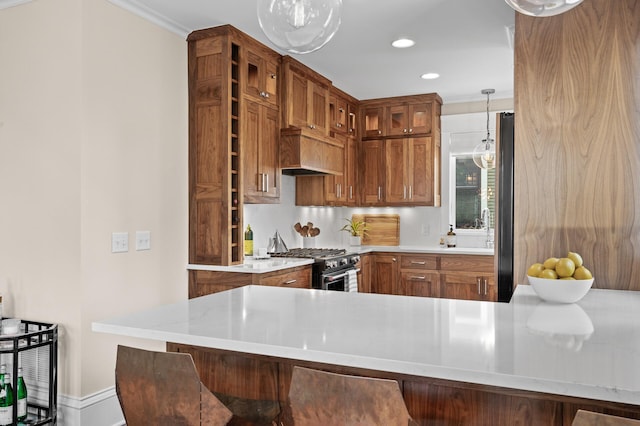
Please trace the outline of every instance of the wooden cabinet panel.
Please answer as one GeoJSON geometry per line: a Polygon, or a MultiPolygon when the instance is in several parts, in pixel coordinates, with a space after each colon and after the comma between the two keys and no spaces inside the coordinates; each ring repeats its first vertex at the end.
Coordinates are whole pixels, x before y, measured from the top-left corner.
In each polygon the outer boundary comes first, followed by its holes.
{"type": "Polygon", "coordinates": [[[372,293],[371,284],[371,268],[372,260],[373,256],[368,254],[361,254],[360,257],[360,263],[359,267],[361,272],[358,272],[358,291],[365,293],[372,293]]]}
{"type": "Polygon", "coordinates": [[[256,284],[271,286],[276,286],[298,288],[304,288],[311,289],[311,266],[306,266],[304,267],[296,268],[292,270],[290,269],[283,272],[278,271],[278,272],[259,274],[256,284]]]}
{"type": "Polygon", "coordinates": [[[251,284],[252,282],[252,274],[237,273],[231,272],[211,271],[189,270],[189,291],[188,297],[193,298],[224,291],[251,284]]]}
{"type": "Polygon", "coordinates": [[[400,275],[399,294],[409,296],[434,297],[440,297],[440,274],[436,271],[429,272],[417,270],[413,271],[408,271],[402,270],[400,275]]]}
{"type": "Polygon", "coordinates": [[[362,134],[363,138],[378,138],[386,136],[385,127],[385,122],[384,115],[385,107],[380,105],[376,105],[374,106],[361,106],[361,120],[362,134]]]}
{"type": "Polygon", "coordinates": [[[385,141],[385,203],[391,205],[419,205],[432,206],[436,205],[434,195],[441,190],[435,188],[440,182],[439,176],[434,176],[439,167],[435,165],[439,158],[434,155],[433,140],[429,137],[415,137],[402,139],[389,139],[385,141]]]}
{"type": "Polygon", "coordinates": [[[478,300],[482,300],[497,301],[497,286],[493,275],[484,275],[479,272],[443,272],[441,275],[441,293],[443,297],[455,299],[478,300]]]}
{"type": "Polygon", "coordinates": [[[494,273],[494,256],[461,255],[448,254],[441,257],[441,269],[444,271],[477,271],[485,273],[494,273]]]}
{"type": "Polygon", "coordinates": [[[384,199],[384,195],[383,191],[384,187],[384,141],[380,140],[369,140],[367,141],[362,141],[360,148],[361,179],[360,183],[361,189],[361,201],[363,205],[383,205],[384,199]]]}
{"type": "Polygon", "coordinates": [[[255,101],[245,100],[243,111],[243,132],[241,136],[243,165],[244,199],[245,203],[270,203],[279,202],[280,177],[278,140],[279,136],[279,111],[275,109],[262,105],[255,101]]]}
{"type": "Polygon", "coordinates": [[[409,269],[431,270],[435,270],[439,269],[439,255],[423,254],[402,254],[400,257],[400,266],[402,270],[409,269]]]}
{"type": "Polygon", "coordinates": [[[548,399],[536,398],[523,394],[495,393],[481,389],[473,389],[405,380],[403,384],[403,392],[408,411],[417,423],[423,425],[450,425],[473,426],[516,425],[531,426],[562,426],[562,403],[548,399]]]}
{"type": "Polygon", "coordinates": [[[282,65],[284,77],[283,126],[287,127],[291,126],[305,129],[309,132],[328,137],[330,124],[329,113],[329,89],[332,83],[325,78],[289,56],[283,58],[282,65]]]}
{"type": "Polygon", "coordinates": [[[373,260],[372,267],[371,292],[381,294],[398,294],[398,267],[397,256],[384,254],[375,254],[373,260]]]}
{"type": "Polygon", "coordinates": [[[277,108],[279,105],[279,94],[280,57],[276,52],[268,51],[247,45],[243,57],[242,64],[244,88],[243,93],[257,101],[277,108]]]}

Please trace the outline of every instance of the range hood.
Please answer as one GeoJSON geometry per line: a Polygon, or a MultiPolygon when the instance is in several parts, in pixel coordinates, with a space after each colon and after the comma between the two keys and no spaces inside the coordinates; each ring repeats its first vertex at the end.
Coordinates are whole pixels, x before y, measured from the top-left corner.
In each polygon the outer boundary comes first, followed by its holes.
{"type": "Polygon", "coordinates": [[[344,145],[336,140],[316,133],[312,130],[303,129],[295,127],[281,129],[280,140],[280,164],[283,174],[290,175],[323,175],[327,174],[342,175],[344,164],[344,145]]]}

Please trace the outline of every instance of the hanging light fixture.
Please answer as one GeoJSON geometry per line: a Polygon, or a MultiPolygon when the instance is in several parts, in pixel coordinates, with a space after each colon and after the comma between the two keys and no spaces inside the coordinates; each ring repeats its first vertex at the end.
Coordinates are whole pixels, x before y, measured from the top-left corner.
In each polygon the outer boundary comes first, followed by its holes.
{"type": "Polygon", "coordinates": [[[517,11],[526,15],[542,17],[557,15],[566,12],[579,4],[584,0],[505,0],[507,4],[517,11]]]}
{"type": "Polygon", "coordinates": [[[482,169],[491,169],[495,168],[496,153],[494,140],[490,138],[489,121],[489,95],[495,93],[495,89],[485,89],[480,92],[487,95],[487,135],[485,139],[475,147],[473,154],[473,160],[476,165],[482,169]]]}
{"type": "Polygon", "coordinates": [[[341,21],[342,0],[257,0],[257,7],[258,20],[261,28],[270,41],[279,47],[292,53],[303,54],[312,52],[321,48],[332,38],[339,28],[341,21]]]}

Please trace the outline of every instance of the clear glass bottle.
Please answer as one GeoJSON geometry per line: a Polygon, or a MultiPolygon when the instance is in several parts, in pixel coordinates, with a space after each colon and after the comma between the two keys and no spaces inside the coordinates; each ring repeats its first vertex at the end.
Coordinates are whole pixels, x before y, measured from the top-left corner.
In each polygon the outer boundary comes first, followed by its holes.
{"type": "Polygon", "coordinates": [[[22,421],[26,420],[27,416],[27,389],[24,381],[22,367],[18,367],[18,379],[16,387],[17,420],[22,421]]]}
{"type": "Polygon", "coordinates": [[[11,385],[10,374],[6,373],[4,377],[4,385],[0,391],[0,425],[13,425],[13,405],[14,395],[13,390],[11,385]]]}

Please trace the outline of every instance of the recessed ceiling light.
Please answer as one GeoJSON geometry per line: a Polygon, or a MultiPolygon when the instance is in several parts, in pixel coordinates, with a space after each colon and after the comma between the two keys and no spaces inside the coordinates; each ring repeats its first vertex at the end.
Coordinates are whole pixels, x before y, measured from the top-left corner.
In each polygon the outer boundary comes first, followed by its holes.
{"type": "Polygon", "coordinates": [[[398,38],[391,43],[393,47],[398,48],[406,48],[411,47],[415,45],[415,41],[407,38],[398,38]]]}
{"type": "Polygon", "coordinates": [[[433,72],[431,73],[426,73],[421,75],[421,78],[426,80],[439,78],[440,75],[437,73],[433,73],[433,72]]]}

